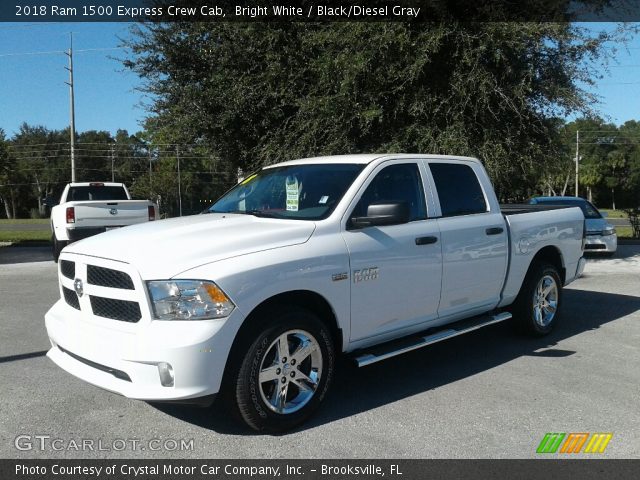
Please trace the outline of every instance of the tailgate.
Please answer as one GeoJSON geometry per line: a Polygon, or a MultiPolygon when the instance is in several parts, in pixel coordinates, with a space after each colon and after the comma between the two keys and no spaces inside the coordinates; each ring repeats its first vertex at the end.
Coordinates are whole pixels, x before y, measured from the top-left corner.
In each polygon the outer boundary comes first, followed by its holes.
{"type": "Polygon", "coordinates": [[[117,201],[97,201],[75,202],[72,204],[75,209],[75,224],[76,228],[94,227],[116,227],[125,226],[148,221],[148,207],[152,204],[145,200],[121,200],[117,201]]]}

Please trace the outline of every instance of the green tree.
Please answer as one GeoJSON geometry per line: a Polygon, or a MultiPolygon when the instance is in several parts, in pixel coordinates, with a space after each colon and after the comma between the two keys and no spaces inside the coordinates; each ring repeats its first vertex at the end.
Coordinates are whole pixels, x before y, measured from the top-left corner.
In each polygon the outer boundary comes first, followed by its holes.
{"type": "Polygon", "coordinates": [[[23,123],[18,132],[12,139],[11,145],[13,154],[16,160],[16,167],[23,176],[24,186],[28,188],[20,198],[22,214],[34,208],[40,216],[45,214],[45,206],[43,202],[44,198],[51,198],[60,191],[60,187],[64,184],[69,174],[69,153],[68,146],[65,142],[64,132],[50,130],[42,126],[33,126],[23,123]]]}
{"type": "Polygon", "coordinates": [[[294,157],[343,153],[405,151],[474,155],[483,159],[501,198],[524,198],[544,182],[538,173],[557,163],[561,147],[558,141],[557,117],[576,111],[589,112],[594,98],[579,87],[581,81],[589,85],[596,76],[592,61],[606,53],[602,45],[620,35],[620,31],[592,36],[589,31],[568,23],[323,23],[175,23],[149,24],[138,28],[130,46],[135,54],[123,63],[146,80],[146,90],[152,94],[151,116],[145,124],[150,133],[176,143],[193,143],[209,150],[229,174],[239,167],[246,170],[294,157]]]}
{"type": "Polygon", "coordinates": [[[4,130],[0,128],[0,203],[3,203],[5,214],[7,218],[15,218],[15,189],[13,185],[15,177],[13,173],[13,166],[9,154],[8,142],[7,141],[4,130]]]}

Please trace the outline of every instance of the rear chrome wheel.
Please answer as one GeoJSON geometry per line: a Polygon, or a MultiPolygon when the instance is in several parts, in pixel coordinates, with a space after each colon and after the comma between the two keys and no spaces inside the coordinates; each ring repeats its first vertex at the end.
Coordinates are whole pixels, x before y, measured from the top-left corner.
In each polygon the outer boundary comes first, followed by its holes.
{"type": "Polygon", "coordinates": [[[547,327],[553,320],[557,311],[558,301],[558,287],[555,279],[552,275],[548,274],[540,278],[533,297],[533,313],[535,322],[542,328],[547,327]]]}
{"type": "Polygon", "coordinates": [[[551,332],[558,320],[562,297],[562,283],[557,269],[554,265],[544,262],[537,262],[530,267],[517,298],[513,305],[514,322],[522,332],[538,336],[542,336],[551,332]]]}

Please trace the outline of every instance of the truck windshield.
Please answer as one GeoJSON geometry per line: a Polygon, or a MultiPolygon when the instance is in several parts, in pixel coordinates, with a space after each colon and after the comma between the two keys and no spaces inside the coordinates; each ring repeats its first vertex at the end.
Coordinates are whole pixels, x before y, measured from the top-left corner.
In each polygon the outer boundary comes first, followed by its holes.
{"type": "Polygon", "coordinates": [[[90,186],[78,186],[70,187],[67,197],[67,201],[88,201],[99,200],[103,201],[110,200],[128,200],[124,187],[120,186],[104,186],[92,185],[90,186]]]}
{"type": "Polygon", "coordinates": [[[308,220],[317,220],[325,218],[331,213],[346,191],[365,166],[360,164],[305,164],[268,168],[264,169],[246,178],[224,195],[208,209],[209,213],[241,213],[267,217],[308,220]]]}

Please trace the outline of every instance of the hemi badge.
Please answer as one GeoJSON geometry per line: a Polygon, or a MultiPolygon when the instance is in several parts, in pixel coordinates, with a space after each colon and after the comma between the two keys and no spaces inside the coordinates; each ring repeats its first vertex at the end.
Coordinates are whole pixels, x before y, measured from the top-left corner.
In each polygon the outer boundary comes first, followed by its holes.
{"type": "Polygon", "coordinates": [[[346,272],[342,272],[344,273],[333,274],[332,277],[332,281],[337,281],[344,280],[348,279],[348,273],[346,272]]]}

